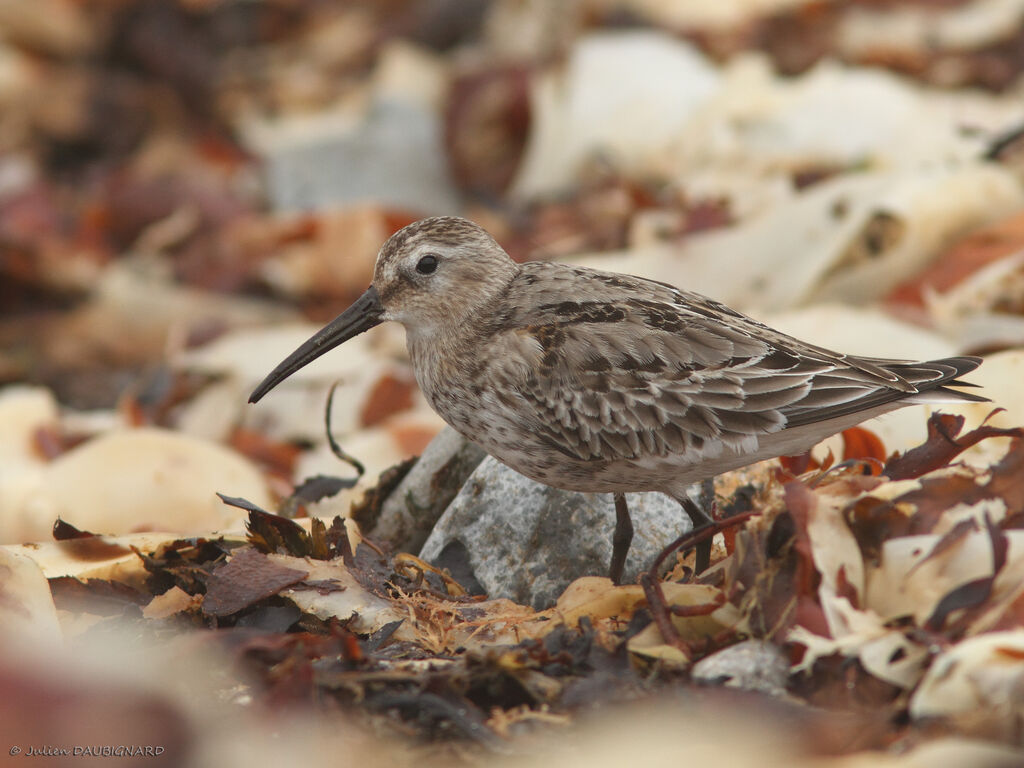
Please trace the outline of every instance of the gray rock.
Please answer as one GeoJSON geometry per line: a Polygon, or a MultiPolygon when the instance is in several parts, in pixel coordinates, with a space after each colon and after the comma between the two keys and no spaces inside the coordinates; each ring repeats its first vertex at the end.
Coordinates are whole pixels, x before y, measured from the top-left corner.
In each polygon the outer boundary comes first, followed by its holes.
{"type": "Polygon", "coordinates": [[[369,534],[372,538],[386,543],[395,550],[415,552],[421,548],[438,519],[486,455],[483,450],[448,427],[443,430],[430,442],[417,462],[384,502],[377,523],[369,534]]]}
{"type": "MultiPolygon", "coordinates": [[[[489,596],[509,598],[538,609],[550,606],[572,580],[585,575],[608,575],[615,516],[612,494],[583,494],[555,489],[532,481],[490,457],[482,462],[442,516],[428,538],[420,554],[423,559],[450,570],[455,578],[474,578],[489,596]]],[[[693,526],[678,501],[658,493],[626,494],[636,532],[625,567],[624,582],[633,582],[664,546],[693,526]]]]}
{"type": "Polygon", "coordinates": [[[325,130],[297,141],[292,136],[277,142],[264,141],[265,146],[259,148],[266,159],[267,188],[274,209],[281,211],[301,211],[370,200],[394,207],[431,214],[456,213],[460,206],[459,196],[447,173],[439,118],[419,104],[381,99],[374,102],[364,122],[353,129],[338,131],[325,130]]]}
{"type": "Polygon", "coordinates": [[[786,695],[786,683],[789,676],[789,662],[784,651],[778,646],[762,640],[747,640],[719,651],[697,662],[692,669],[692,678],[696,681],[770,694],[774,696],[786,695]]]}

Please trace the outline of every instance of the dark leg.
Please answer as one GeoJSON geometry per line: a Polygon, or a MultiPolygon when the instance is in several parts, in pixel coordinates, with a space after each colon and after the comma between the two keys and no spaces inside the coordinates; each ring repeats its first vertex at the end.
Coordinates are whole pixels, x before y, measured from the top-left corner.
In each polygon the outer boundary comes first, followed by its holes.
{"type": "MultiPolygon", "coordinates": [[[[695,532],[704,527],[713,524],[713,518],[699,505],[685,493],[676,498],[680,503],[691,520],[695,532]]],[[[695,574],[700,574],[709,567],[712,544],[711,537],[701,541],[695,546],[696,557],[695,562],[695,574]]],[[[703,502],[713,507],[714,503],[714,487],[712,479],[706,479],[701,486],[701,496],[703,502]]]]}
{"type": "Polygon", "coordinates": [[[620,493],[613,493],[616,513],[616,525],[613,536],[613,548],[609,575],[613,583],[617,585],[621,583],[625,562],[634,533],[632,522],[624,494],[620,493]]]}
{"type": "MultiPolygon", "coordinates": [[[[684,497],[681,502],[684,509],[691,519],[695,531],[713,523],[713,519],[689,497],[684,497]]],[[[696,544],[695,573],[700,574],[709,567],[712,544],[712,539],[708,538],[696,544]]]]}

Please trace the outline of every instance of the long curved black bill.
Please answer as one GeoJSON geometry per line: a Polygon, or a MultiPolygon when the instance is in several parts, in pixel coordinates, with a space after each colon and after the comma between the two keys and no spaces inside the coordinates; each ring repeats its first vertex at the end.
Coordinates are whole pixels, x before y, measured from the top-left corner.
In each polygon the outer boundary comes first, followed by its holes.
{"type": "Polygon", "coordinates": [[[273,388],[297,371],[317,358],[357,335],[366,331],[382,322],[384,311],[376,290],[372,285],[347,309],[304,343],[276,367],[256,388],[249,397],[249,402],[254,403],[258,401],[273,388]]]}

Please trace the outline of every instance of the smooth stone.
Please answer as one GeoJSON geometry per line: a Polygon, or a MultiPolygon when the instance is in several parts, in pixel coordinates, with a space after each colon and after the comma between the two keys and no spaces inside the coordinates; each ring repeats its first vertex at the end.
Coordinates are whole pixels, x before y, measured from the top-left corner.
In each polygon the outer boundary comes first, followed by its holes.
{"type": "Polygon", "coordinates": [[[785,695],[790,666],[788,659],[783,649],[776,645],[762,640],[747,640],[719,651],[697,662],[692,669],[692,680],[706,684],[723,685],[731,688],[764,693],[775,696],[785,695]]]}
{"type": "MultiPolygon", "coordinates": [[[[584,575],[607,575],[610,563],[615,516],[612,494],[586,494],[556,489],[528,479],[489,456],[483,460],[439,520],[420,553],[420,557],[453,573],[469,574],[491,598],[506,598],[541,609],[551,605],[572,581],[584,575]]],[[[663,547],[693,526],[679,503],[670,497],[657,493],[626,494],[635,531],[625,569],[624,583],[635,582],[638,574],[647,568],[663,547]]]]}
{"type": "Polygon", "coordinates": [[[383,503],[379,518],[369,534],[373,539],[386,543],[393,549],[399,551],[415,552],[421,549],[434,526],[476,468],[486,456],[484,450],[447,426],[428,445],[416,463],[383,503]]]}

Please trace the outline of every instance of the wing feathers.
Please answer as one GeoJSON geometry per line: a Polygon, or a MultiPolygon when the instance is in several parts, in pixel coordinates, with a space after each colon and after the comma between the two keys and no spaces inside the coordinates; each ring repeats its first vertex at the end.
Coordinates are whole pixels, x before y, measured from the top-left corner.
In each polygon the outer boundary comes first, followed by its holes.
{"type": "Polygon", "coordinates": [[[944,387],[979,364],[978,358],[962,357],[919,363],[847,356],[800,342],[703,297],[638,279],[547,264],[532,264],[533,271],[572,271],[565,288],[585,295],[586,300],[560,297],[551,288],[552,304],[530,304],[528,297],[516,303],[522,308],[506,332],[527,340],[535,355],[531,366],[503,365],[492,379],[506,392],[496,400],[509,405],[508,391],[529,405],[517,409],[515,417],[535,416],[533,427],[542,440],[566,454],[583,460],[617,458],[634,459],[694,453],[693,461],[721,453],[724,445],[738,451],[756,451],[758,442],[789,427],[806,425],[912,398],[916,393],[938,389],[953,399],[979,399],[944,387]]]}

